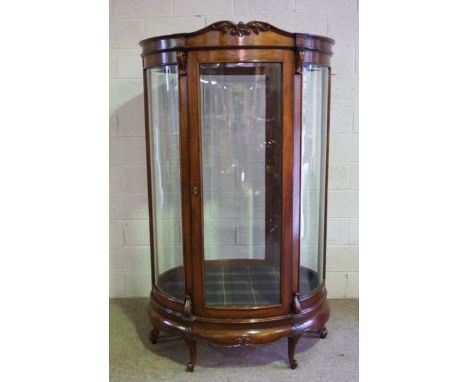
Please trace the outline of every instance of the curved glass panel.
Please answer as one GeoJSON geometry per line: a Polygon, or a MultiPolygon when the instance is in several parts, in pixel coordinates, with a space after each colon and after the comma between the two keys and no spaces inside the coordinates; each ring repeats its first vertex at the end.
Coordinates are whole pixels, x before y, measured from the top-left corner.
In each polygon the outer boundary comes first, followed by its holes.
{"type": "Polygon", "coordinates": [[[203,205],[205,302],[208,307],[248,307],[280,304],[281,225],[282,137],[282,63],[218,63],[200,65],[200,102],[202,143],[203,205]]]}
{"type": "Polygon", "coordinates": [[[302,81],[302,124],[301,147],[301,178],[300,243],[300,295],[307,295],[321,284],[323,279],[324,233],[324,212],[326,157],[326,143],[328,88],[328,68],[314,65],[304,65],[303,70],[302,81]]]}
{"type": "Polygon", "coordinates": [[[182,241],[181,198],[179,162],[179,108],[178,77],[176,64],[157,68],[148,69],[147,77],[150,129],[150,139],[152,147],[151,169],[152,173],[153,229],[155,256],[154,263],[156,282],[161,290],[174,297],[183,298],[184,294],[183,252],[182,241]]]}

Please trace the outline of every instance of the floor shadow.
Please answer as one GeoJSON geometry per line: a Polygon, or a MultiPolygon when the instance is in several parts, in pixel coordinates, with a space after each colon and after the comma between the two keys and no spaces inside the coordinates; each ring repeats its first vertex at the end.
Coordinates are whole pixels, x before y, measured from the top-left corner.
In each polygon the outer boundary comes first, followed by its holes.
{"type": "Polygon", "coordinates": [[[124,313],[127,319],[134,325],[138,339],[144,346],[149,351],[158,356],[170,359],[184,366],[187,362],[188,352],[184,343],[181,337],[176,335],[161,332],[156,344],[152,344],[149,339],[149,335],[152,328],[147,312],[149,301],[147,298],[121,298],[117,299],[112,299],[112,303],[118,306],[120,310],[124,313]]]}
{"type": "MultiPolygon", "coordinates": [[[[152,328],[147,312],[149,303],[149,299],[143,298],[122,298],[120,299],[113,299],[113,303],[118,305],[134,325],[139,338],[146,348],[155,353],[155,345],[152,344],[149,339],[149,335],[152,328]]],[[[170,334],[161,332],[157,343],[176,342],[183,342],[181,337],[174,334],[170,334]]]]}

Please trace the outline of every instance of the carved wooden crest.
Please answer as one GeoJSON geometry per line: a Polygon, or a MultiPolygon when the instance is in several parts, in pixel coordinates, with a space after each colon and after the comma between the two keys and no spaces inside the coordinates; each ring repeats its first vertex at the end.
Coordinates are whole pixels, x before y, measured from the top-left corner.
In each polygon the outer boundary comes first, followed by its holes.
{"type": "Polygon", "coordinates": [[[238,36],[241,37],[249,35],[253,32],[258,35],[260,31],[266,31],[270,30],[271,26],[267,23],[256,21],[252,21],[247,23],[239,22],[238,24],[228,21],[223,21],[218,23],[212,24],[211,27],[214,30],[220,31],[224,34],[229,33],[234,36],[238,36]]]}

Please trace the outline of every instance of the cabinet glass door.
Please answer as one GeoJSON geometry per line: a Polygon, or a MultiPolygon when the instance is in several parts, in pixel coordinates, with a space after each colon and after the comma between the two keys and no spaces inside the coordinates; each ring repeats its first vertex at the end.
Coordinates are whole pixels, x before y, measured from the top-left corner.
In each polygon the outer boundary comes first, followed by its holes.
{"type": "Polygon", "coordinates": [[[282,63],[251,63],[226,63],[200,64],[199,68],[203,203],[203,253],[205,305],[209,307],[249,307],[279,304],[280,300],[282,195],[282,63]]]}
{"type": "Polygon", "coordinates": [[[324,267],[323,261],[325,245],[324,241],[325,213],[326,140],[327,124],[328,76],[328,68],[314,65],[305,65],[303,69],[302,96],[302,123],[301,146],[301,159],[302,173],[301,177],[300,246],[300,293],[304,296],[309,294],[322,284],[324,267]]]}
{"type": "Polygon", "coordinates": [[[152,148],[150,164],[152,183],[153,229],[153,243],[155,251],[154,267],[155,281],[160,290],[172,297],[183,299],[184,295],[184,280],[182,234],[181,201],[180,176],[179,163],[179,101],[177,68],[174,64],[163,67],[152,68],[147,71],[147,82],[150,126],[149,135],[152,148]]]}

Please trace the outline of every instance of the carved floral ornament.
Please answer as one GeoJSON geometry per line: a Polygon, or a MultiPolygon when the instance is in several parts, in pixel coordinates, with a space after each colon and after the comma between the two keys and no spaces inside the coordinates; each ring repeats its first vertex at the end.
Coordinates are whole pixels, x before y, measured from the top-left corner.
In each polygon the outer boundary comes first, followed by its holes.
{"type": "Polygon", "coordinates": [[[241,346],[247,346],[251,343],[252,339],[248,334],[245,334],[241,336],[234,339],[234,342],[241,346]]]}
{"type": "Polygon", "coordinates": [[[266,23],[256,21],[252,21],[247,23],[239,22],[238,24],[228,21],[222,21],[224,22],[215,23],[210,27],[214,30],[220,31],[224,34],[229,32],[232,35],[241,37],[249,35],[253,32],[258,35],[260,31],[266,31],[270,30],[271,26],[266,23]]]}

